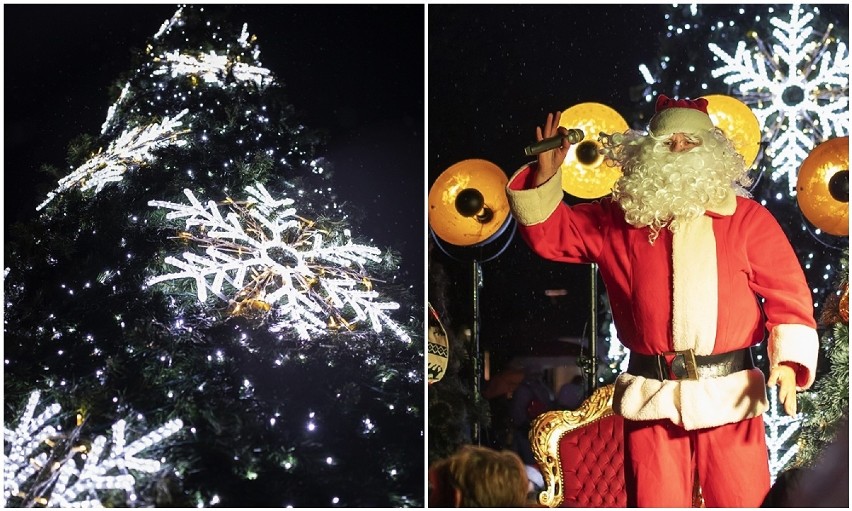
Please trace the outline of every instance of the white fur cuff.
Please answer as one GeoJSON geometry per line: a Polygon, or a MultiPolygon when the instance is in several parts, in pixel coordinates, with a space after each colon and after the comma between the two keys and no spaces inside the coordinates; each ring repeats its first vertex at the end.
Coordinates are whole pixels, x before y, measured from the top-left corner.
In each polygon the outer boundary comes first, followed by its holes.
{"type": "Polygon", "coordinates": [[[800,369],[796,375],[796,382],[799,390],[804,390],[810,387],[814,382],[819,349],[818,336],[816,330],[808,326],[799,324],[781,324],[775,326],[770,333],[768,345],[768,353],[771,367],[774,368],[782,362],[792,362],[800,365],[800,369]]]}
{"type": "MultiPolygon", "coordinates": [[[[561,186],[562,180],[561,168],[548,181],[535,188],[520,190],[514,190],[507,188],[507,197],[513,214],[518,223],[526,226],[539,224],[548,219],[565,197],[561,186]]],[[[531,166],[526,165],[513,174],[509,181],[510,184],[523,172],[531,166]]]]}

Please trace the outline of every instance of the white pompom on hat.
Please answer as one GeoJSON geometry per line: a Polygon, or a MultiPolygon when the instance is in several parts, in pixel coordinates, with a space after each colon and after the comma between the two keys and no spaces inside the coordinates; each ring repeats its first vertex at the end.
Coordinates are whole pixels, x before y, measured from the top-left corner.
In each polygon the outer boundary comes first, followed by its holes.
{"type": "Polygon", "coordinates": [[[656,136],[663,136],[675,133],[694,133],[714,129],[714,125],[707,112],[708,101],[702,97],[692,101],[688,99],[676,100],[661,94],[658,98],[655,108],[655,114],[649,122],[649,131],[656,136]]]}

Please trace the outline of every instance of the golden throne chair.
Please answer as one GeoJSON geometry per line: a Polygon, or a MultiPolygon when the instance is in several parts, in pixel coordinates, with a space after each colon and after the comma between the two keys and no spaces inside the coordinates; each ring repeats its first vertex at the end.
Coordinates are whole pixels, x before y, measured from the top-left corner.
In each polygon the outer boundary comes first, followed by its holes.
{"type": "Polygon", "coordinates": [[[550,507],[626,507],[626,498],[623,467],[624,458],[623,437],[623,419],[612,411],[613,384],[596,389],[576,410],[553,410],[540,415],[533,421],[529,434],[533,452],[545,482],[545,488],[538,496],[539,504],[550,507]]]}

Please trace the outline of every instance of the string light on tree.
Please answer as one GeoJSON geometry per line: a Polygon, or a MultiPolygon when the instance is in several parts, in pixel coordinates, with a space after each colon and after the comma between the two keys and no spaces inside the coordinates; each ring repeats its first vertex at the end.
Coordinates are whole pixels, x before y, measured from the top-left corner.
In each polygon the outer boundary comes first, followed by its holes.
{"type": "Polygon", "coordinates": [[[737,88],[737,93],[743,102],[751,106],[763,129],[768,143],[766,151],[774,170],[770,177],[776,181],[786,176],[790,195],[795,195],[796,175],[799,166],[814,145],[814,140],[822,141],[832,137],[845,136],[848,132],[848,56],[847,45],[831,36],[833,25],[829,24],[824,33],[816,33],[812,24],[819,9],[805,13],[799,4],[795,4],[788,10],[789,22],[773,16],[768,20],[775,28],[772,33],[775,43],[769,45],[755,32],[751,32],[752,45],[740,40],[732,55],[713,42],[707,46],[721,64],[711,72],[714,78],[722,77],[724,82],[737,88]]]}
{"type": "Polygon", "coordinates": [[[380,251],[374,247],[352,243],[347,233],[333,233],[318,228],[315,222],[297,216],[293,198],[274,199],[261,183],[246,188],[249,199],[243,203],[227,198],[224,203],[228,210],[224,217],[213,200],[203,205],[189,189],[184,190],[189,205],[162,201],[149,201],[150,206],[172,209],[166,219],[185,218],[184,230],[179,235],[180,239],[196,245],[204,254],[185,252],[182,259],[170,255],[164,261],[180,271],[150,278],[146,283],[150,286],[163,282],[190,278],[195,280],[198,300],[205,303],[209,292],[229,305],[230,315],[267,318],[271,320],[270,332],[295,329],[304,341],[314,334],[330,330],[355,329],[360,322],[368,322],[377,334],[387,325],[401,340],[410,341],[409,335],[384,312],[400,308],[396,302],[376,302],[378,295],[365,271],[365,264],[381,262],[380,251]]]}

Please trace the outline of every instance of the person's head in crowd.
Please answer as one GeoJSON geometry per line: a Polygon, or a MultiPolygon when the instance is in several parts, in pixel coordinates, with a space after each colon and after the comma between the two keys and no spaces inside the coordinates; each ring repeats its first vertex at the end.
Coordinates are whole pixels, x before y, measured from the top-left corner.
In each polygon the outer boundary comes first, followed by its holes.
{"type": "Polygon", "coordinates": [[[461,447],[453,456],[432,466],[437,470],[430,470],[430,483],[435,481],[435,502],[432,501],[432,492],[430,492],[430,506],[452,505],[456,507],[525,507],[529,485],[524,465],[517,454],[508,450],[497,450],[481,446],[467,445],[461,447]],[[447,482],[453,487],[450,491],[441,490],[441,484],[447,482]],[[446,470],[446,479],[441,474],[441,470],[446,470]],[[452,499],[451,503],[446,501],[448,497],[452,499]]]}
{"type": "Polygon", "coordinates": [[[433,507],[446,508],[455,506],[455,491],[449,468],[451,457],[438,459],[429,466],[428,475],[429,490],[428,497],[428,503],[429,507],[433,507]]]}

